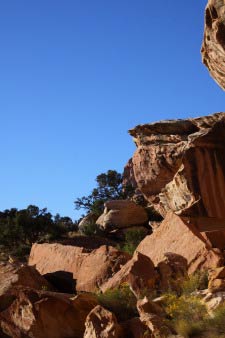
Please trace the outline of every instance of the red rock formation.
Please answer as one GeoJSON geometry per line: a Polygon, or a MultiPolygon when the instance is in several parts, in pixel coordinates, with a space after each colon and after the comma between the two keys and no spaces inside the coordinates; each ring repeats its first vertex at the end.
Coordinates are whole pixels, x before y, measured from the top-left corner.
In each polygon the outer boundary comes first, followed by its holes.
{"type": "Polygon", "coordinates": [[[169,328],[166,324],[161,316],[161,312],[157,313],[157,309],[158,310],[158,312],[160,307],[152,302],[148,301],[147,298],[145,298],[141,300],[138,300],[137,304],[137,308],[140,316],[140,319],[145,326],[147,326],[150,331],[153,335],[153,337],[167,337],[171,336],[171,332],[169,328]]]}
{"type": "Polygon", "coordinates": [[[148,216],[145,210],[142,206],[138,205],[131,201],[127,200],[114,200],[105,202],[105,207],[104,212],[99,218],[96,222],[96,224],[100,225],[104,230],[109,231],[114,229],[118,229],[130,227],[136,225],[141,225],[145,224],[148,220],[148,216]]]}
{"type": "Polygon", "coordinates": [[[66,338],[64,337],[73,338],[82,338],[85,330],[85,319],[88,314],[97,304],[96,299],[92,295],[84,294],[72,298],[68,295],[51,292],[34,290],[29,288],[19,287],[15,287],[6,294],[0,297],[0,327],[4,333],[14,338],[22,338],[27,337],[34,338],[66,338]]]}
{"type": "MultiPolygon", "coordinates": [[[[225,113],[218,113],[213,115],[209,116],[186,120],[163,121],[151,124],[141,125],[130,131],[137,145],[137,149],[133,157],[134,173],[137,184],[139,188],[148,200],[164,217],[168,211],[172,211],[177,214],[182,216],[202,218],[203,224],[200,224],[200,231],[204,231],[204,224],[207,223],[207,231],[214,230],[225,230],[225,210],[224,206],[225,186],[225,113]],[[218,224],[217,228],[214,224],[218,224]]],[[[225,241],[224,232],[223,234],[224,239],[219,245],[224,247],[225,241]]],[[[216,239],[212,237],[212,243],[216,239]]]]}
{"type": "Polygon", "coordinates": [[[21,285],[24,286],[28,286],[35,289],[40,290],[45,289],[52,290],[52,287],[40,273],[31,266],[22,265],[17,263],[12,264],[8,263],[0,263],[0,296],[2,295],[15,286],[21,285]]]}
{"type": "Polygon", "coordinates": [[[123,336],[122,330],[116,319],[115,315],[98,304],[89,314],[87,317],[85,324],[86,329],[84,334],[84,338],[122,338],[123,336]]]}
{"type": "Polygon", "coordinates": [[[104,282],[120,269],[120,266],[126,263],[130,257],[129,255],[109,246],[103,246],[91,252],[87,252],[87,250],[81,247],[75,247],[67,245],[57,244],[46,244],[34,244],[32,247],[29,260],[29,265],[34,265],[39,272],[43,275],[63,271],[71,274],[71,279],[76,280],[76,287],[77,291],[86,291],[95,292],[100,286],[104,282]]]}
{"type": "Polygon", "coordinates": [[[131,260],[126,263],[114,276],[101,286],[101,290],[104,292],[110,289],[114,289],[114,288],[118,287],[125,282],[129,284],[132,290],[138,298],[144,290],[149,289],[154,289],[155,285],[157,274],[154,268],[154,265],[149,257],[145,256],[137,251],[131,260]]]}
{"type": "Polygon", "coordinates": [[[211,75],[221,87],[225,90],[225,0],[209,0],[205,12],[205,29],[203,43],[201,53],[202,51],[202,59],[204,63],[208,69],[211,75]]]}
{"type": "Polygon", "coordinates": [[[153,262],[155,266],[159,264],[164,259],[164,255],[169,252],[174,253],[181,256],[187,260],[188,268],[190,274],[203,268],[214,268],[223,265],[223,255],[218,249],[214,250],[197,229],[190,224],[186,224],[180,217],[171,212],[166,217],[159,228],[155,230],[153,234],[148,236],[141,242],[137,248],[137,251],[149,257],[153,262]]]}

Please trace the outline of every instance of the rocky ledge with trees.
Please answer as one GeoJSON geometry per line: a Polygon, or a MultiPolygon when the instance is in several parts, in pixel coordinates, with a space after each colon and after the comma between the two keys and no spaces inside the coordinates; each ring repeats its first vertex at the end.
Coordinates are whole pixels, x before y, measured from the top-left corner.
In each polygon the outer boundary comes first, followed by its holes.
{"type": "MultiPolygon", "coordinates": [[[[137,146],[134,156],[128,162],[122,175],[112,170],[97,176],[97,186],[90,195],[75,199],[75,207],[84,209],[86,213],[79,222],[73,223],[69,217],[52,216],[47,210],[32,206],[23,210],[11,209],[0,213],[0,241],[2,253],[0,267],[0,337],[27,338],[135,338],[197,337],[225,338],[225,210],[224,206],[225,188],[225,112],[194,119],[161,121],[156,123],[137,126],[130,131],[137,146]]],[[[205,35],[203,45],[203,60],[216,80],[224,87],[223,59],[224,11],[224,1],[210,0],[206,9],[205,35]]]]}

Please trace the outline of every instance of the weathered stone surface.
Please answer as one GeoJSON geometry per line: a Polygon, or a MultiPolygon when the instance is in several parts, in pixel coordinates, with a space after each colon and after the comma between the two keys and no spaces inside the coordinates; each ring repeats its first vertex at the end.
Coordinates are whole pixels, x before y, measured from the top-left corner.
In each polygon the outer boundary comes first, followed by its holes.
{"type": "Polygon", "coordinates": [[[208,290],[204,290],[202,295],[199,296],[202,296],[202,300],[203,300],[207,307],[209,312],[214,310],[221,305],[223,305],[225,302],[225,292],[213,292],[213,293],[208,290]]]}
{"type": "Polygon", "coordinates": [[[137,304],[137,308],[140,316],[140,319],[149,329],[151,333],[152,331],[153,337],[168,337],[171,333],[170,329],[167,326],[163,318],[157,314],[156,313],[148,312],[150,310],[151,312],[152,307],[146,298],[145,300],[138,300],[137,304]]]}
{"type": "Polygon", "coordinates": [[[139,297],[145,289],[153,289],[157,278],[157,274],[154,268],[152,261],[146,256],[138,252],[136,252],[131,260],[126,263],[114,276],[101,286],[101,290],[104,292],[110,289],[113,289],[120,286],[123,283],[128,283],[136,296],[139,297]]]}
{"type": "Polygon", "coordinates": [[[119,251],[115,248],[106,246],[103,246],[98,249],[91,252],[83,261],[80,266],[80,268],[76,278],[77,278],[77,291],[87,291],[91,292],[96,291],[110,278],[116,273],[120,270],[121,266],[123,265],[131,258],[129,254],[119,251]]]}
{"type": "Polygon", "coordinates": [[[121,323],[121,325],[125,333],[125,337],[128,338],[154,338],[152,334],[148,328],[142,323],[139,317],[136,317],[121,323]]]}
{"type": "Polygon", "coordinates": [[[223,279],[213,279],[209,281],[208,287],[210,292],[215,293],[213,292],[225,291],[225,280],[223,279]]]}
{"type": "Polygon", "coordinates": [[[71,299],[69,295],[43,291],[38,291],[33,289],[21,287],[15,287],[6,295],[0,296],[0,303],[6,305],[0,309],[0,326],[3,332],[14,338],[22,338],[26,337],[33,338],[59,338],[72,337],[82,338],[85,330],[85,319],[89,312],[97,305],[97,300],[91,295],[83,294],[71,299]]]}
{"type": "Polygon", "coordinates": [[[146,212],[143,207],[138,205],[131,201],[127,200],[113,200],[105,203],[105,209],[103,214],[99,218],[96,222],[99,225],[105,230],[110,231],[116,228],[124,228],[136,225],[143,225],[148,221],[148,217],[146,212]]]}
{"type": "Polygon", "coordinates": [[[225,266],[223,266],[221,267],[209,270],[208,274],[209,276],[209,280],[216,279],[225,279],[225,266]]]}
{"type": "Polygon", "coordinates": [[[189,273],[205,268],[214,268],[223,265],[223,256],[218,250],[214,250],[206,241],[199,231],[198,232],[194,226],[187,224],[178,216],[171,212],[167,214],[166,218],[162,223],[159,228],[155,230],[153,234],[148,236],[141,242],[137,248],[137,251],[151,258],[155,266],[163,260],[166,253],[174,253],[183,257],[187,260],[189,273]]]}
{"type": "Polygon", "coordinates": [[[122,330],[116,319],[115,315],[98,304],[89,314],[87,317],[85,324],[86,330],[85,328],[84,338],[121,338],[123,337],[122,330]]]}
{"type": "Polygon", "coordinates": [[[160,262],[157,267],[158,269],[160,278],[159,279],[159,287],[160,291],[174,290],[179,292],[180,283],[179,282],[183,280],[187,275],[188,266],[187,264],[187,260],[183,257],[179,255],[172,253],[165,253],[163,261],[160,262]]]}
{"type": "Polygon", "coordinates": [[[203,62],[208,69],[211,75],[220,86],[225,90],[225,0],[209,0],[205,12],[205,26],[204,37],[202,47],[202,58],[203,62]]]}
{"type": "Polygon", "coordinates": [[[148,200],[164,217],[167,212],[172,210],[174,213],[185,216],[200,216],[211,218],[211,226],[213,230],[213,224],[215,219],[225,219],[224,199],[225,193],[225,113],[218,113],[213,115],[199,118],[183,120],[172,120],[157,122],[152,124],[140,125],[131,130],[130,133],[134,138],[137,148],[133,158],[133,168],[138,187],[148,200]]]}
{"type": "Polygon", "coordinates": [[[84,248],[80,247],[75,247],[67,245],[63,245],[58,243],[56,244],[33,244],[29,260],[29,265],[35,265],[36,268],[42,275],[59,272],[65,272],[70,273],[71,281],[76,282],[76,289],[79,291],[96,291],[99,287],[104,282],[120,269],[120,266],[128,261],[130,257],[129,255],[118,250],[110,246],[102,246],[99,248],[90,252],[84,248]]]}
{"type": "Polygon", "coordinates": [[[21,264],[14,263],[14,264],[3,262],[5,263],[0,263],[0,296],[6,293],[10,289],[15,286],[21,285],[22,286],[27,286],[38,290],[45,289],[51,290],[52,287],[47,281],[35,268],[21,264]]]}

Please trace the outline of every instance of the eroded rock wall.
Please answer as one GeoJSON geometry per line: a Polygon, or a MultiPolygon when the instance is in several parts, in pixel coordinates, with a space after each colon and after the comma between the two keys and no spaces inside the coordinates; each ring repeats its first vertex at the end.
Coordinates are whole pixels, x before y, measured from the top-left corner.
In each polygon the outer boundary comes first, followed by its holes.
{"type": "Polygon", "coordinates": [[[137,148],[133,158],[133,168],[135,179],[139,188],[149,202],[164,216],[171,210],[177,214],[184,216],[201,216],[213,218],[225,219],[224,197],[225,193],[225,113],[217,113],[213,115],[193,119],[160,121],[152,124],[140,125],[131,130],[130,133],[134,138],[137,148]]]}
{"type": "Polygon", "coordinates": [[[209,0],[205,12],[205,20],[204,37],[202,47],[202,59],[204,63],[208,69],[211,75],[221,87],[225,90],[225,0],[209,0]]]}

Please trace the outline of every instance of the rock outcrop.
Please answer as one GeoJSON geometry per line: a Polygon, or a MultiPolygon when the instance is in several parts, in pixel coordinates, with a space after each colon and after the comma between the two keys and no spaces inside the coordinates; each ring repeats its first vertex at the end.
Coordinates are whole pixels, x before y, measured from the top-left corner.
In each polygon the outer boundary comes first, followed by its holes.
{"type": "Polygon", "coordinates": [[[139,297],[146,290],[154,290],[155,284],[157,277],[157,273],[155,270],[154,265],[150,258],[138,252],[136,252],[131,260],[126,263],[115,275],[104,284],[102,285],[101,290],[104,292],[110,289],[113,289],[118,287],[124,283],[128,283],[136,296],[139,297]]]}
{"type": "Polygon", "coordinates": [[[4,294],[12,288],[19,285],[24,286],[28,286],[34,288],[38,290],[46,289],[48,290],[52,290],[52,287],[47,281],[37,270],[30,266],[27,266],[23,264],[5,262],[0,264],[0,296],[4,294]]]}
{"type": "Polygon", "coordinates": [[[118,323],[116,318],[114,314],[99,305],[97,305],[89,314],[87,317],[85,324],[86,330],[85,328],[84,338],[120,338],[124,337],[122,333],[122,329],[118,323]]]}
{"type": "Polygon", "coordinates": [[[202,51],[202,59],[204,63],[208,69],[211,75],[221,87],[221,88],[225,90],[225,0],[209,0],[205,12],[205,27],[203,43],[201,53],[202,51]]]}
{"type": "Polygon", "coordinates": [[[192,216],[201,216],[214,218],[225,219],[225,211],[223,197],[225,194],[225,130],[225,113],[218,113],[213,115],[199,118],[184,120],[171,120],[158,122],[144,125],[140,125],[131,130],[130,133],[134,138],[137,148],[133,158],[133,168],[135,177],[138,187],[142,192],[150,203],[164,216],[171,210],[179,215],[192,216]]]}
{"type": "Polygon", "coordinates": [[[94,296],[87,294],[83,294],[72,298],[68,295],[45,291],[38,291],[33,289],[21,287],[15,287],[6,294],[0,297],[0,302],[1,306],[0,311],[0,327],[2,331],[10,337],[17,338],[47,338],[66,338],[64,337],[73,338],[82,338],[85,330],[85,320],[88,314],[97,304],[97,302],[94,296]]]}
{"type": "Polygon", "coordinates": [[[105,245],[91,252],[82,247],[76,247],[68,245],[57,244],[34,244],[32,247],[29,260],[29,265],[33,265],[43,275],[50,274],[54,274],[58,272],[62,272],[67,273],[66,278],[69,276],[74,283],[74,294],[75,292],[75,284],[77,291],[83,291],[94,292],[108,279],[119,270],[121,265],[125,264],[131,257],[127,254],[122,252],[110,246],[105,245]]]}
{"type": "Polygon", "coordinates": [[[106,201],[105,206],[104,213],[100,216],[96,222],[100,227],[106,231],[111,231],[117,229],[121,229],[131,227],[137,225],[143,225],[148,221],[148,217],[147,213],[143,207],[134,203],[134,202],[127,200],[113,200],[111,201],[106,201]]]}
{"type": "Polygon", "coordinates": [[[224,262],[222,253],[217,249],[213,249],[212,247],[195,227],[190,224],[186,223],[178,216],[170,212],[160,226],[160,227],[155,230],[154,233],[146,237],[139,245],[136,250],[141,253],[149,257],[153,262],[156,267],[163,260],[166,253],[171,253],[176,254],[186,259],[188,267],[189,273],[192,273],[200,269],[215,268],[223,265],[224,262]]]}

